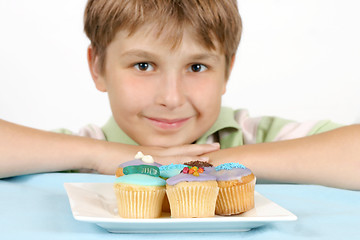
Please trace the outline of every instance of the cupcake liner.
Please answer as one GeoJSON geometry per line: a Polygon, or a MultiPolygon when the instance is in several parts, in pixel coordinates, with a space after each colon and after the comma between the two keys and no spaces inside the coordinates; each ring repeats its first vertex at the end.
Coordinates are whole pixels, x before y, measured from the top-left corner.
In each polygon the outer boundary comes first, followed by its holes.
{"type": "Polygon", "coordinates": [[[114,187],[117,200],[119,216],[125,218],[157,218],[161,216],[162,205],[165,193],[165,187],[148,187],[142,186],[136,187],[125,184],[121,184],[117,183],[114,187]]]}
{"type": "Polygon", "coordinates": [[[253,180],[247,183],[241,183],[235,180],[233,181],[226,181],[218,182],[220,187],[219,192],[217,199],[215,213],[218,215],[230,215],[239,214],[254,208],[254,192],[256,179],[254,178],[253,180]]]}
{"type": "Polygon", "coordinates": [[[167,186],[167,194],[169,201],[171,212],[171,217],[178,218],[208,217],[211,217],[215,215],[215,207],[217,196],[219,189],[217,185],[216,181],[209,181],[205,182],[183,182],[178,184],[174,186],[167,186]]]}
{"type": "Polygon", "coordinates": [[[162,212],[166,212],[170,213],[170,206],[169,201],[167,195],[167,193],[165,193],[165,194],[162,205],[162,212]]]}

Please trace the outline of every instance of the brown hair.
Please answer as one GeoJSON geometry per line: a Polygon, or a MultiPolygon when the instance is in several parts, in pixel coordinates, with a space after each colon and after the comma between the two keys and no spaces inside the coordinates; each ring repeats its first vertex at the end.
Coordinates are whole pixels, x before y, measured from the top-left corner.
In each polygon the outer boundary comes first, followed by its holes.
{"type": "Polygon", "coordinates": [[[106,48],[119,30],[125,30],[129,31],[129,35],[135,33],[138,28],[148,23],[156,23],[158,36],[163,33],[167,34],[167,38],[173,43],[172,47],[175,48],[181,41],[183,32],[185,27],[190,26],[195,33],[195,37],[201,44],[209,49],[215,49],[215,41],[217,41],[221,51],[225,54],[226,66],[228,68],[232,57],[236,52],[241,36],[242,24],[237,5],[237,0],[89,0],[86,6],[84,17],[84,30],[90,41],[95,54],[99,57],[100,67],[100,72],[104,70],[106,48]]]}

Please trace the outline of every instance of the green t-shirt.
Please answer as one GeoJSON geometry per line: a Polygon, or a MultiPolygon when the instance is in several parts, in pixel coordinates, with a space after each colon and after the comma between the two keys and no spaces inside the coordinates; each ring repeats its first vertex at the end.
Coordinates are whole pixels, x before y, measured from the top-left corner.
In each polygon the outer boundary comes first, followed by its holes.
{"type": "MultiPolygon", "coordinates": [[[[329,121],[309,121],[301,123],[276,117],[263,117],[251,118],[246,110],[236,110],[226,107],[222,107],[218,118],[211,128],[195,142],[199,144],[216,142],[220,143],[222,149],[231,147],[240,146],[246,144],[250,144],[276,141],[297,138],[316,134],[334,129],[339,127],[342,125],[329,121]]],[[[104,140],[126,144],[138,145],[135,141],[125,134],[116,123],[112,116],[105,125],[101,129],[104,135],[104,140]]],[[[97,128],[92,125],[88,126],[88,128],[97,128]]]]}

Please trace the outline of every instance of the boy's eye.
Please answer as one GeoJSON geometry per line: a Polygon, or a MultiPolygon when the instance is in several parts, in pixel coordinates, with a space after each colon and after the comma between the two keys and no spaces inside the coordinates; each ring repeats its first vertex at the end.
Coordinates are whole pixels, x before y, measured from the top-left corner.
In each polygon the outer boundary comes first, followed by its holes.
{"type": "Polygon", "coordinates": [[[154,68],[151,64],[146,62],[141,62],[143,63],[136,63],[134,66],[137,70],[142,71],[150,71],[154,70],[154,68]]]}
{"type": "Polygon", "coordinates": [[[201,72],[207,70],[207,67],[205,65],[201,64],[194,64],[190,66],[189,70],[192,72],[201,72]]]}

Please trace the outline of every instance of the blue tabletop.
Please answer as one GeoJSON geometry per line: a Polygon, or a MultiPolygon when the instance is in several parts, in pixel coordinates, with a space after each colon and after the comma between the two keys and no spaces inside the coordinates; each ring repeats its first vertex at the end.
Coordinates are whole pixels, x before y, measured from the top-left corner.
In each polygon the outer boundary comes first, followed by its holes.
{"type": "Polygon", "coordinates": [[[119,239],[197,239],[221,239],[226,238],[237,239],[241,238],[250,239],[352,239],[360,234],[360,192],[310,185],[270,184],[256,184],[256,191],[298,216],[298,221],[271,223],[247,232],[221,233],[179,233],[147,234],[118,234],[110,233],[94,224],[78,221],[73,218],[68,198],[64,186],[64,182],[113,182],[115,177],[97,174],[47,173],[15,177],[0,180],[0,221],[1,239],[119,239]]]}

